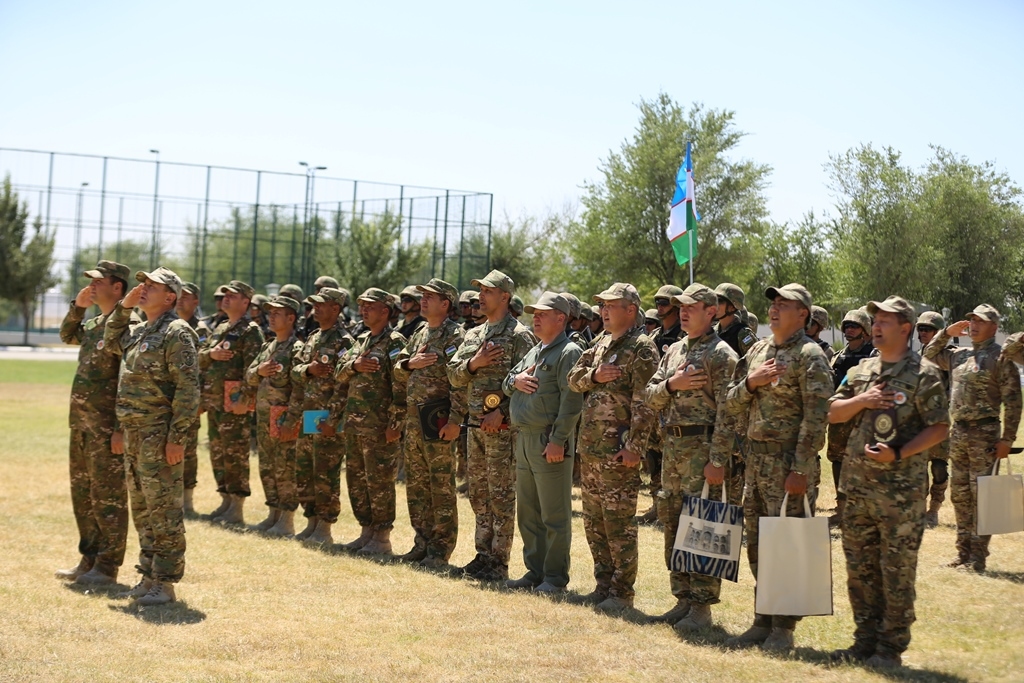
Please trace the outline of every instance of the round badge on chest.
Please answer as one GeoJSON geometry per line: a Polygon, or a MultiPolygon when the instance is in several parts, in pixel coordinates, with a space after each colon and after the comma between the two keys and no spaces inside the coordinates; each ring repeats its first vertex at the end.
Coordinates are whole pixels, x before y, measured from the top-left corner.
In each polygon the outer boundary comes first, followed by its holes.
{"type": "Polygon", "coordinates": [[[229,341],[226,341],[222,342],[221,347],[226,350],[231,348],[231,342],[229,341]]]}
{"type": "Polygon", "coordinates": [[[891,431],[893,427],[893,421],[891,416],[887,413],[881,413],[876,416],[874,423],[875,431],[878,433],[887,433],[891,431]]]}
{"type": "Polygon", "coordinates": [[[103,349],[105,345],[104,340],[103,341],[102,339],[97,342],[96,347],[97,350],[101,350],[103,349]]]}
{"type": "Polygon", "coordinates": [[[322,354],[320,358],[320,362],[323,364],[329,364],[330,360],[330,356],[327,354],[322,354]]]}
{"type": "Polygon", "coordinates": [[[140,346],[140,352],[146,352],[148,349],[148,344],[147,342],[143,342],[140,346]]]}
{"type": "Polygon", "coordinates": [[[895,393],[894,400],[897,405],[904,405],[907,400],[907,396],[903,391],[899,391],[895,393]]]}
{"type": "Polygon", "coordinates": [[[501,401],[501,396],[496,393],[492,393],[486,395],[484,399],[484,404],[485,408],[492,410],[500,405],[501,401]]]}

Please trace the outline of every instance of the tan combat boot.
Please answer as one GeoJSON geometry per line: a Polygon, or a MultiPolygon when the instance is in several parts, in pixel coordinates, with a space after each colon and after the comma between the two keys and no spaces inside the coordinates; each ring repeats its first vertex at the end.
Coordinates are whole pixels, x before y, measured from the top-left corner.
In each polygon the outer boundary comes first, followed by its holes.
{"type": "Polygon", "coordinates": [[[152,580],[146,577],[142,577],[138,583],[133,588],[128,591],[117,594],[116,597],[120,599],[135,598],[139,598],[147,594],[151,589],[153,582],[152,580]]]}
{"type": "Polygon", "coordinates": [[[768,639],[772,632],[771,626],[760,626],[756,622],[742,634],[730,638],[725,641],[725,646],[734,649],[744,648],[762,644],[768,639]]]}
{"type": "Polygon", "coordinates": [[[194,489],[184,489],[184,495],[183,512],[186,517],[193,517],[197,515],[194,507],[194,489]]]}
{"type": "Polygon", "coordinates": [[[220,493],[222,500],[221,504],[209,514],[209,518],[212,522],[218,520],[229,508],[231,501],[231,497],[225,493],[220,493]]]}
{"type": "Polygon", "coordinates": [[[302,531],[295,535],[295,539],[302,541],[309,537],[315,530],[320,519],[314,515],[307,518],[307,527],[302,531]]]}
{"type": "Polygon", "coordinates": [[[368,527],[362,527],[360,536],[351,542],[342,545],[341,547],[346,550],[353,551],[358,551],[368,544],[373,539],[373,531],[368,527]]]}
{"type": "Polygon", "coordinates": [[[662,615],[649,618],[649,623],[660,623],[675,624],[683,619],[689,614],[691,607],[689,600],[685,597],[679,597],[677,601],[676,605],[662,615]]]}
{"type": "Polygon", "coordinates": [[[391,529],[384,529],[373,532],[370,541],[357,551],[360,555],[390,555],[392,552],[392,545],[390,541],[391,529]]]}
{"type": "Polygon", "coordinates": [[[280,517],[281,511],[275,508],[269,508],[267,518],[253,527],[259,531],[267,531],[275,525],[280,517]]]}
{"type": "Polygon", "coordinates": [[[142,606],[153,606],[171,603],[176,601],[175,591],[173,584],[154,580],[148,592],[144,595],[138,598],[136,604],[142,606]]]}
{"type": "Polygon", "coordinates": [[[95,562],[95,558],[92,557],[82,556],[78,565],[72,568],[57,570],[55,573],[55,578],[70,581],[75,581],[80,576],[91,570],[95,562]]]}
{"type": "Polygon", "coordinates": [[[294,519],[295,511],[281,510],[278,518],[276,522],[266,533],[271,536],[284,537],[292,536],[295,534],[294,525],[294,519]]]}
{"type": "Polygon", "coordinates": [[[762,644],[762,650],[774,653],[786,653],[791,652],[794,648],[794,630],[781,627],[773,627],[769,636],[762,644]]]}
{"type": "Polygon", "coordinates": [[[230,497],[230,503],[229,507],[225,513],[221,515],[217,521],[223,524],[232,525],[244,525],[244,517],[243,510],[246,497],[233,494],[230,497]]]}
{"type": "Polygon", "coordinates": [[[333,538],[331,532],[332,523],[325,522],[319,519],[315,529],[303,542],[308,544],[333,546],[333,538]]]}
{"type": "Polygon", "coordinates": [[[118,568],[104,568],[97,562],[89,571],[79,576],[75,581],[76,585],[98,586],[115,584],[118,573],[118,568]]]}
{"type": "Polygon", "coordinates": [[[710,627],[712,624],[711,605],[703,605],[693,604],[687,616],[675,624],[673,628],[680,633],[685,633],[699,630],[710,627]]]}

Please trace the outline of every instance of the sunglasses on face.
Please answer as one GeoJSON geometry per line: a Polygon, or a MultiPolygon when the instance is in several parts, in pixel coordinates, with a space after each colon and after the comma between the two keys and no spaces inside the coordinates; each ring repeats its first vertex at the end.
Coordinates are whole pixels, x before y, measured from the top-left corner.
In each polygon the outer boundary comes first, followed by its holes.
{"type": "Polygon", "coordinates": [[[669,298],[665,298],[659,297],[654,300],[655,304],[660,307],[665,306],[670,306],[672,302],[669,298]]]}

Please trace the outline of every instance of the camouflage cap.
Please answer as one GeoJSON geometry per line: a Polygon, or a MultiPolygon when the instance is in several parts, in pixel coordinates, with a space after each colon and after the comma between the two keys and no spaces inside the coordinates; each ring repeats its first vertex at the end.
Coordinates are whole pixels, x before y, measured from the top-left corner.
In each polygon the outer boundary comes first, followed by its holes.
{"type": "Polygon", "coordinates": [[[804,286],[797,283],[791,283],[781,287],[770,287],[765,290],[765,295],[769,300],[773,300],[779,297],[789,300],[798,301],[802,305],[810,312],[812,305],[812,298],[810,293],[804,286]]]}
{"type": "Polygon", "coordinates": [[[84,271],[83,276],[92,279],[100,279],[110,276],[118,278],[127,282],[130,278],[131,273],[130,268],[126,265],[111,261],[105,260],[100,260],[95,269],[84,271]]]}
{"type": "Polygon", "coordinates": [[[263,305],[269,301],[269,299],[267,296],[260,294],[254,294],[251,298],[250,302],[250,306],[256,306],[262,309],[263,305]]]}
{"type": "Polygon", "coordinates": [[[916,322],[916,327],[929,327],[936,330],[940,330],[946,327],[945,321],[943,317],[940,313],[933,311],[926,311],[921,313],[916,322]]]}
{"type": "Polygon", "coordinates": [[[182,282],[182,292],[186,292],[191,294],[197,297],[201,296],[201,292],[199,287],[195,283],[189,282],[182,282]]]}
{"type": "Polygon", "coordinates": [[[994,307],[988,304],[979,304],[974,310],[967,314],[966,318],[977,317],[988,322],[999,323],[1000,321],[1000,316],[998,310],[994,307]]]}
{"type": "Polygon", "coordinates": [[[474,301],[479,299],[479,292],[472,290],[464,290],[458,298],[458,303],[463,304],[469,304],[474,301]]]}
{"type": "Polygon", "coordinates": [[[360,303],[382,303],[390,307],[394,307],[394,302],[391,294],[380,288],[369,288],[362,293],[356,300],[360,303]]]}
{"type": "Polygon", "coordinates": [[[224,287],[225,292],[235,292],[242,295],[242,296],[251,300],[256,292],[253,287],[246,283],[238,280],[232,280],[229,284],[224,287]]]}
{"type": "Polygon", "coordinates": [[[298,315],[302,305],[296,300],[290,297],[278,295],[272,299],[262,304],[263,311],[268,311],[273,308],[288,308],[298,315]]]}
{"type": "Polygon", "coordinates": [[[814,305],[811,310],[811,321],[817,323],[822,330],[826,329],[829,325],[829,316],[827,310],[820,306],[814,305]]]}
{"type": "Polygon", "coordinates": [[[321,276],[316,279],[314,283],[314,287],[330,287],[336,289],[340,289],[339,282],[335,278],[328,276],[321,276]]]}
{"type": "Polygon", "coordinates": [[[421,294],[418,290],[415,285],[411,285],[404,288],[400,293],[399,297],[408,297],[413,299],[419,301],[421,297],[421,294]]]}
{"type": "Polygon", "coordinates": [[[759,321],[756,315],[752,313],[748,310],[744,309],[745,318],[747,327],[756,333],[759,325],[759,321]]]}
{"type": "Polygon", "coordinates": [[[660,321],[658,317],[658,312],[656,308],[647,309],[644,315],[645,317],[645,322],[648,324],[660,324],[660,321]]]}
{"type": "Polygon", "coordinates": [[[214,294],[214,298],[222,298],[225,294],[227,290],[227,285],[221,285],[216,288],[214,294]]]}
{"type": "Polygon", "coordinates": [[[550,291],[544,291],[536,303],[532,305],[528,305],[524,307],[525,312],[532,314],[539,310],[557,310],[567,315],[571,315],[570,310],[571,307],[569,301],[561,294],[550,291]]]}
{"type": "Polygon", "coordinates": [[[743,309],[745,305],[745,295],[743,290],[738,285],[726,282],[716,286],[715,293],[718,298],[724,299],[730,303],[738,310],[743,309]]]}
{"type": "Polygon", "coordinates": [[[899,315],[907,322],[913,323],[916,318],[913,306],[903,298],[898,296],[893,295],[888,297],[882,302],[870,301],[866,307],[868,312],[873,318],[880,311],[892,313],[899,315]]]}
{"type": "Polygon", "coordinates": [[[587,321],[593,321],[595,318],[595,314],[591,306],[580,302],[580,315],[579,317],[587,321]]]}
{"type": "Polygon", "coordinates": [[[176,295],[180,295],[182,287],[182,282],[179,276],[171,270],[161,266],[151,272],[140,271],[136,272],[135,277],[138,282],[145,282],[147,279],[164,285],[171,289],[176,295]]]}
{"type": "Polygon", "coordinates": [[[871,327],[871,319],[869,315],[865,310],[857,309],[848,312],[844,317],[841,325],[844,326],[848,323],[852,323],[858,325],[867,333],[871,327]]]}
{"type": "Polygon", "coordinates": [[[432,278],[424,285],[417,285],[416,288],[419,292],[432,292],[448,299],[453,307],[460,301],[460,296],[458,291],[454,286],[447,282],[437,278],[432,278]]]}
{"type": "Polygon", "coordinates": [[[715,291],[699,283],[693,283],[677,295],[673,297],[675,302],[680,305],[689,305],[698,303],[702,303],[708,306],[718,306],[718,297],[715,291]]]}
{"type": "Polygon", "coordinates": [[[583,306],[579,299],[574,295],[568,292],[559,292],[559,295],[567,301],[569,305],[569,310],[568,315],[572,318],[580,318],[582,313],[583,306]]]}
{"type": "Polygon", "coordinates": [[[674,297],[675,297],[683,293],[683,290],[679,287],[667,284],[660,287],[655,294],[655,299],[662,298],[668,298],[672,304],[675,305],[674,297]]]}
{"type": "Polygon", "coordinates": [[[324,303],[331,302],[336,303],[340,306],[344,306],[347,300],[347,296],[345,292],[337,288],[328,287],[324,287],[316,294],[310,295],[305,300],[310,303],[324,303]]]}
{"type": "Polygon", "coordinates": [[[277,296],[283,296],[292,299],[300,303],[305,297],[303,290],[297,284],[285,284],[280,289],[277,296]]]}
{"type": "Polygon", "coordinates": [[[640,311],[641,305],[640,297],[634,285],[627,283],[623,283],[615,282],[608,289],[594,296],[594,301],[612,301],[625,299],[628,303],[635,304],[640,311]]]}
{"type": "Polygon", "coordinates": [[[498,270],[493,270],[483,278],[471,280],[471,285],[478,287],[486,286],[499,289],[508,293],[511,295],[515,293],[515,285],[512,278],[498,270]]]}
{"type": "Polygon", "coordinates": [[[517,295],[513,295],[510,301],[509,305],[509,309],[517,316],[524,314],[525,306],[524,301],[517,295]]]}
{"type": "Polygon", "coordinates": [[[601,320],[600,313],[600,307],[595,304],[590,306],[592,318],[592,320],[601,320]]]}

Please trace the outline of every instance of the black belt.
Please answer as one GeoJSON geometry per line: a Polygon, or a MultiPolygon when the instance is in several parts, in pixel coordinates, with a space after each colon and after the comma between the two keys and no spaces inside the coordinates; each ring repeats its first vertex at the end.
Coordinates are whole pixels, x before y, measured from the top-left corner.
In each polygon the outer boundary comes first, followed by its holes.
{"type": "Polygon", "coordinates": [[[989,417],[975,420],[956,420],[955,424],[965,427],[977,427],[994,424],[999,424],[1001,420],[997,417],[989,417]]]}
{"type": "Polygon", "coordinates": [[[769,454],[792,451],[796,451],[797,441],[783,442],[771,442],[748,440],[746,446],[749,453],[762,454],[769,454]]]}
{"type": "Polygon", "coordinates": [[[670,426],[666,427],[666,434],[676,437],[703,436],[705,435],[710,436],[714,431],[714,426],[702,425],[693,425],[691,426],[670,426]]]}

